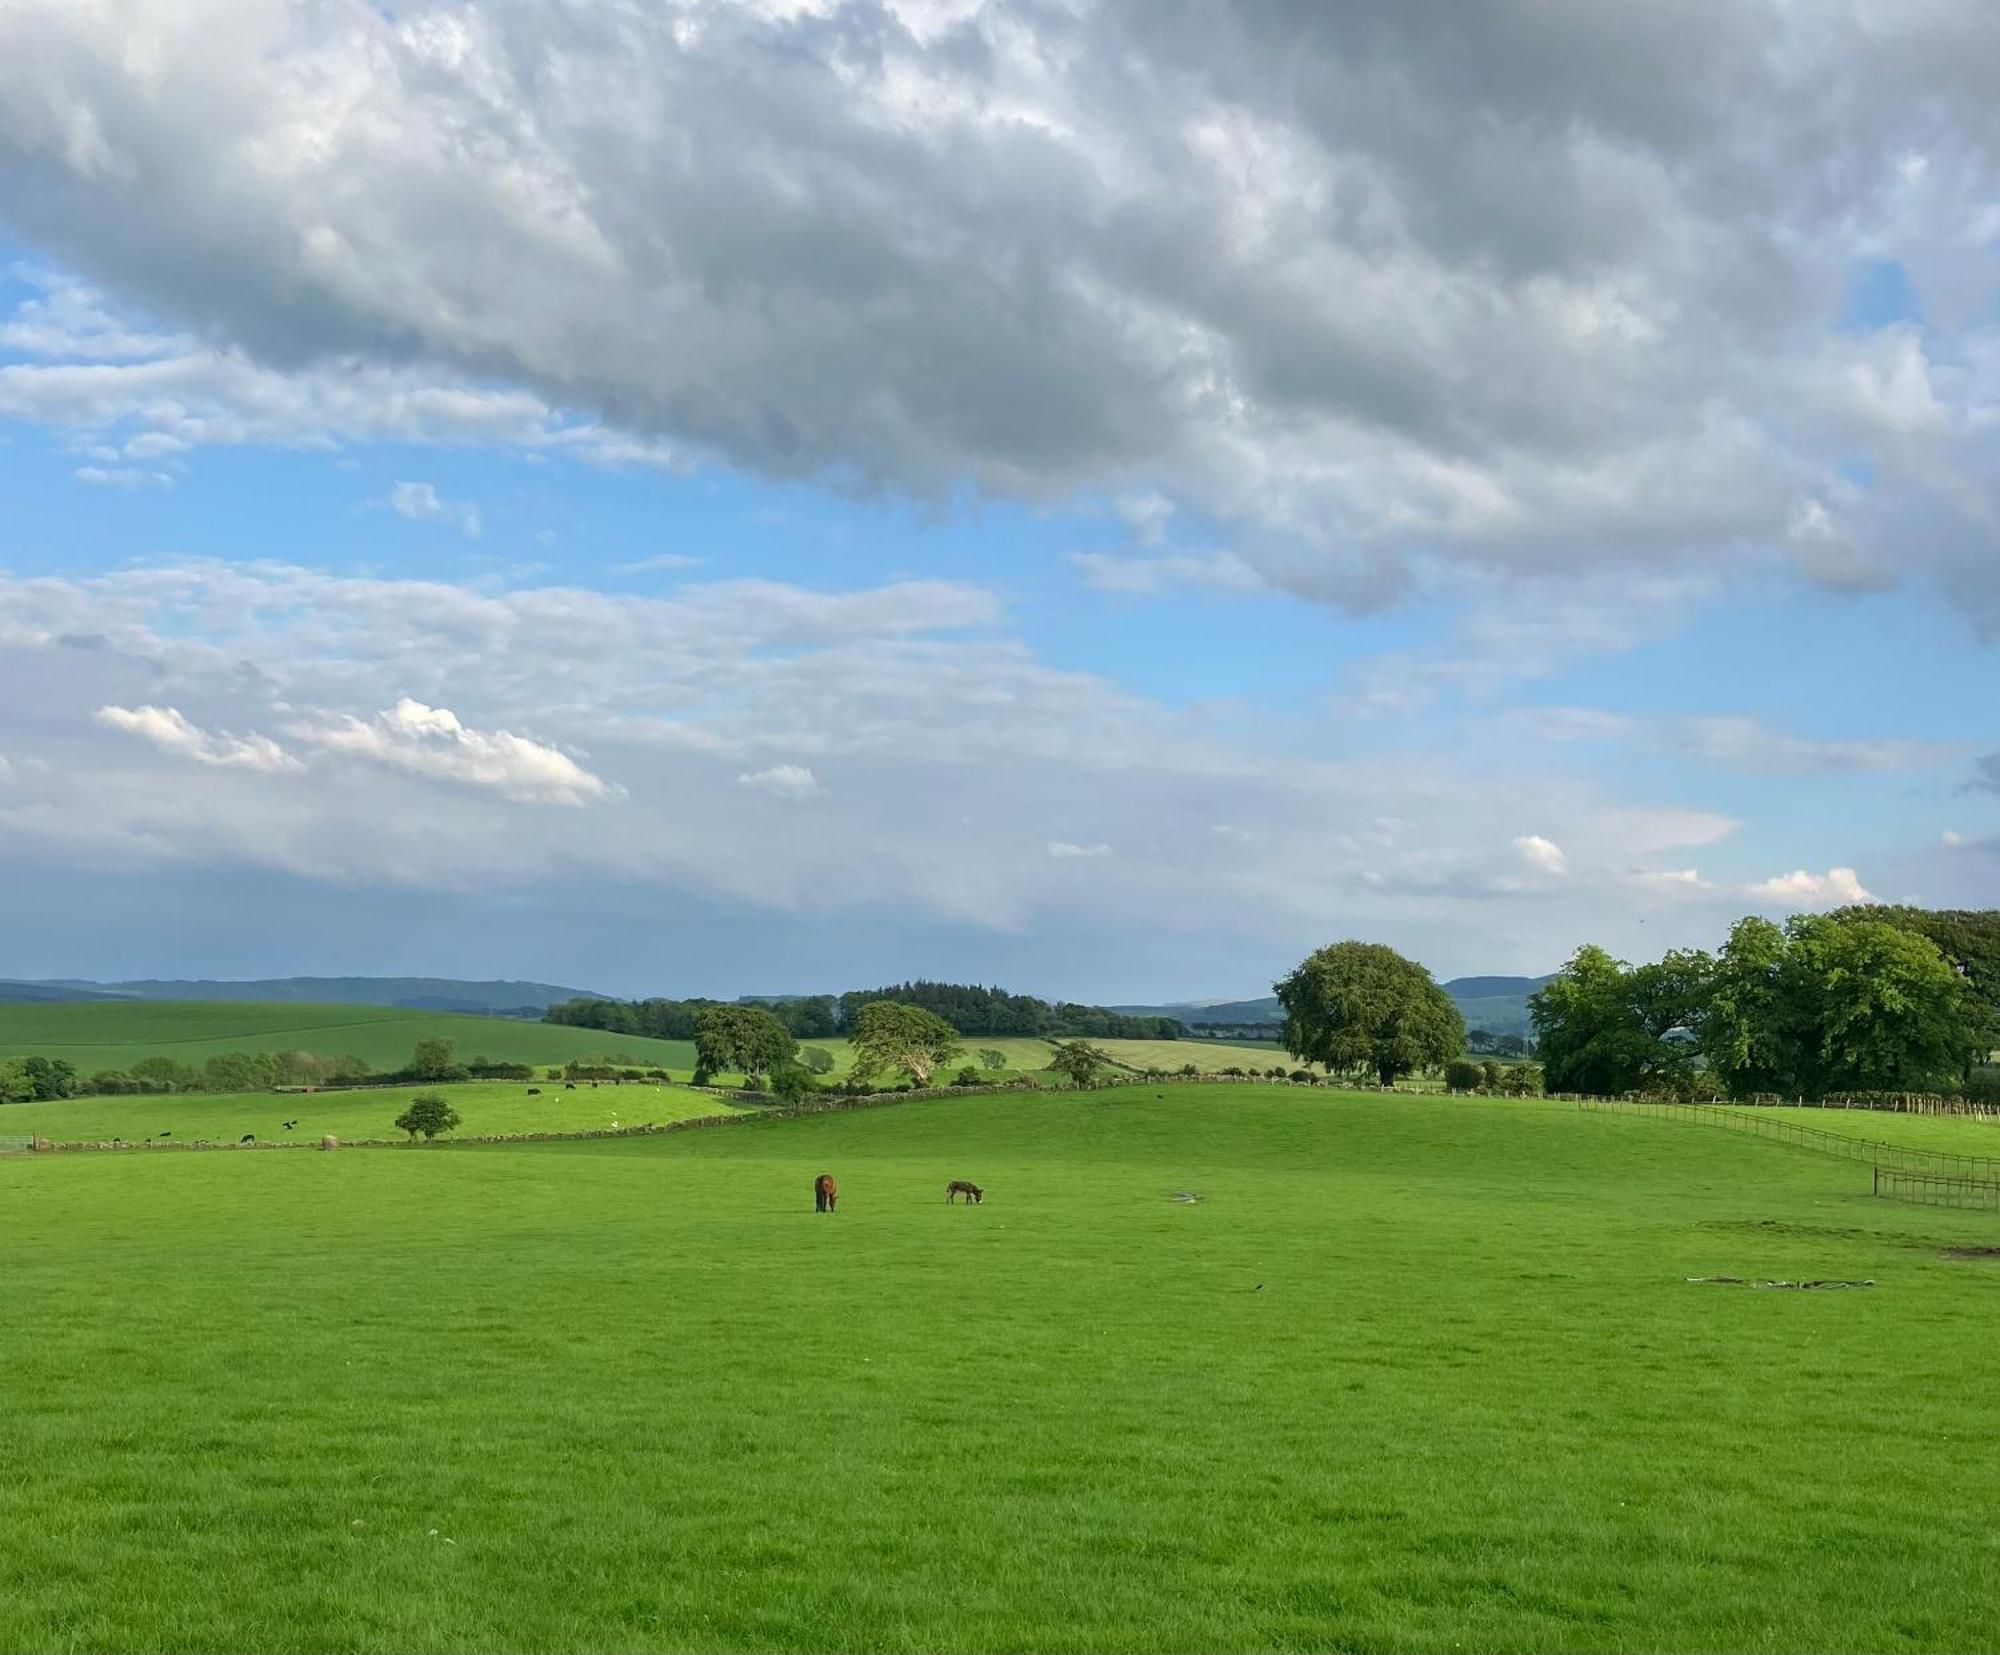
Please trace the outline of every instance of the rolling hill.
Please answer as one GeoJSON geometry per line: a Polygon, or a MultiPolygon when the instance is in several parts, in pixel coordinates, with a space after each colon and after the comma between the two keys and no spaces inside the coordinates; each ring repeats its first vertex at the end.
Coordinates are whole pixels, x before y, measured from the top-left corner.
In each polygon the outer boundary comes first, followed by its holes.
{"type": "MultiPolygon", "coordinates": [[[[1549,976],[1533,977],[1490,975],[1456,978],[1440,985],[1459,1007],[1468,1027],[1500,1034],[1529,1034],[1528,997],[1550,980],[1549,976]]],[[[1110,1008],[1127,1015],[1173,1016],[1191,1025],[1208,1026],[1259,1025],[1283,1022],[1283,1011],[1274,995],[1255,999],[1151,1005],[1120,1005],[1110,1008]]]]}
{"type": "Polygon", "coordinates": [[[429,977],[290,977],[258,980],[146,979],[104,983],[79,979],[0,981],[0,1003],[126,1000],[193,1002],[278,1002],[386,1006],[486,1014],[538,1016],[550,1005],[569,998],[590,997],[589,991],[531,981],[446,979],[429,977]]]}

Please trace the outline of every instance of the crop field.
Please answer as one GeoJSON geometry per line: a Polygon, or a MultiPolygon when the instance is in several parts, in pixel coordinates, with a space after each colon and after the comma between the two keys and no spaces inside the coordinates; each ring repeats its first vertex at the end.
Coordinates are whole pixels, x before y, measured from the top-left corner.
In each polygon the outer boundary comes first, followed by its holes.
{"type": "Polygon", "coordinates": [[[695,1056],[690,1042],[660,1041],[563,1026],[459,1014],[367,1006],[245,1002],[133,1002],[0,1005],[0,1057],[45,1056],[69,1060],[83,1076],[158,1055],[196,1066],[220,1053],[301,1050],[332,1056],[356,1055],[376,1069],[393,1069],[407,1062],[417,1040],[439,1036],[453,1040],[460,1058],[484,1055],[499,1061],[548,1065],[613,1053],[627,1054],[635,1066],[657,1066],[682,1075],[691,1071],[695,1056]]]}
{"type": "Polygon", "coordinates": [[[958,1098],[638,1140],[301,1154],[80,1155],[0,1158],[8,1310],[0,1326],[9,1447],[0,1492],[0,1648],[33,1650],[1302,1650],[1965,1650],[1995,1647],[2000,1591],[1992,1492],[2000,1481],[2000,1281],[2000,1219],[1871,1200],[1864,1167],[1725,1133],[1538,1103],[1184,1086],[958,1098]],[[1873,1287],[1802,1292],[1750,1286],[1760,1279],[1870,1279],[1873,1287]],[[841,1180],[840,1211],[815,1216],[808,1181],[824,1170],[841,1180]],[[982,1207],[944,1205],[949,1177],[986,1185],[982,1207]]]}
{"type": "Polygon", "coordinates": [[[193,1094],[90,1098],[8,1106],[0,1111],[0,1145],[38,1136],[55,1141],[175,1139],[235,1142],[247,1133],[263,1140],[395,1138],[394,1120],[418,1092],[435,1091],[447,1097],[461,1116],[460,1135],[592,1130],[746,1111],[756,1107],[722,1096],[644,1082],[564,1090],[559,1083],[510,1081],[296,1093],[193,1094]]]}

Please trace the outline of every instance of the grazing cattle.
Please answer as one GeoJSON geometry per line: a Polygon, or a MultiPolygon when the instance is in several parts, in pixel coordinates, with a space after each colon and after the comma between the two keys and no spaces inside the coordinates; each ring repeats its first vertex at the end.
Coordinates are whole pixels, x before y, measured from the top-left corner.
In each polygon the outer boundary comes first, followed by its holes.
{"type": "Polygon", "coordinates": [[[983,1202],[983,1189],[967,1180],[955,1179],[947,1183],[947,1204],[954,1204],[957,1197],[962,1194],[967,1198],[969,1205],[983,1202]]]}
{"type": "Polygon", "coordinates": [[[254,1134],[245,1134],[239,1140],[239,1145],[244,1145],[251,1144],[255,1142],[254,1134]]]}
{"type": "Polygon", "coordinates": [[[172,1134],[170,1130],[162,1131],[158,1136],[162,1139],[170,1138],[172,1134]]]}
{"type": "Polygon", "coordinates": [[[565,1089],[570,1090],[576,1089],[575,1082],[565,1082],[565,1089]]]}
{"type": "Polygon", "coordinates": [[[532,1087],[527,1089],[526,1095],[531,1096],[536,1096],[541,1095],[541,1089],[537,1087],[532,1087]]]}
{"type": "Polygon", "coordinates": [[[817,1176],[814,1182],[815,1210],[823,1213],[836,1211],[837,1201],[837,1184],[830,1174],[822,1174],[817,1176]]]}

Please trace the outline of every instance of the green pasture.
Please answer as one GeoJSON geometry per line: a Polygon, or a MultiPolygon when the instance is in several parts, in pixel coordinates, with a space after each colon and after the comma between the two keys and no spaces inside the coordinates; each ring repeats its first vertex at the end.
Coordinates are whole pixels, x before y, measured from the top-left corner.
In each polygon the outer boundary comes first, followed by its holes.
{"type": "Polygon", "coordinates": [[[9,1312],[0,1322],[8,1471],[0,1481],[0,1646],[12,1650],[1975,1650],[2000,1644],[2000,1389],[2000,1265],[1950,1252],[2000,1244],[2000,1219],[1873,1201],[1864,1167],[1723,1132],[1532,1102],[1188,1086],[958,1098],[635,1140],[303,1154],[82,1155],[0,1159],[9,1312]],[[1689,1283],[1688,1276],[1873,1279],[1870,1289],[1801,1292],[1689,1283]],[[822,1170],[840,1179],[840,1212],[815,1216],[808,1184],[822,1170]],[[986,1185],[983,1207],[945,1206],[949,1177],[986,1185]]]}
{"type": "Polygon", "coordinates": [[[173,1140],[234,1142],[249,1133],[261,1140],[317,1139],[329,1133],[344,1139],[397,1137],[393,1122],[418,1092],[435,1091],[448,1097],[461,1116],[460,1135],[592,1130],[739,1112],[755,1108],[723,1096],[643,1082],[564,1090],[560,1082],[537,1081],[377,1087],[347,1091],[85,1098],[0,1107],[0,1142],[40,1136],[54,1141],[143,1140],[171,1133],[173,1140]]]}
{"type": "Polygon", "coordinates": [[[1847,1136],[1915,1148],[1978,1156],[2000,1157],[2000,1122],[1973,1116],[1931,1116],[1873,1110],[1770,1106],[1743,1107],[1731,1112],[1847,1136]]]}
{"type": "Polygon", "coordinates": [[[85,1077],[98,1070],[121,1069],[147,1056],[165,1056],[194,1066],[219,1053],[300,1050],[331,1056],[356,1055],[376,1069],[395,1069],[407,1062],[418,1039],[451,1038],[461,1059],[481,1054],[497,1061],[549,1065],[621,1053],[634,1065],[690,1073],[694,1060],[693,1044],[516,1020],[383,1007],[252,1002],[92,1002],[0,1005],[0,1057],[43,1056],[66,1059],[85,1077]]]}
{"type": "MultiPolygon", "coordinates": [[[[195,1067],[221,1053],[301,1050],[328,1056],[357,1056],[380,1071],[406,1064],[418,1039],[452,1039],[460,1060],[480,1056],[547,1067],[578,1059],[662,1069],[677,1079],[691,1078],[696,1059],[692,1041],[659,1040],[552,1024],[382,1007],[250,1002],[97,1002],[0,1005],[0,1058],[42,1056],[67,1059],[84,1078],[99,1070],[121,1070],[148,1056],[166,1056],[195,1067]]],[[[1284,1059],[1270,1050],[1203,1042],[1093,1041],[1126,1067],[1266,1067],[1284,1059]]],[[[946,1080],[965,1062],[978,1067],[982,1048],[1002,1050],[1008,1065],[997,1077],[1043,1074],[1053,1047],[1050,1041],[1026,1037],[965,1036],[963,1053],[939,1079],[946,1080]]],[[[831,1053],[836,1077],[850,1072],[854,1054],[844,1039],[803,1041],[831,1053]]],[[[741,1076],[719,1075],[724,1083],[740,1082],[741,1076]]]]}

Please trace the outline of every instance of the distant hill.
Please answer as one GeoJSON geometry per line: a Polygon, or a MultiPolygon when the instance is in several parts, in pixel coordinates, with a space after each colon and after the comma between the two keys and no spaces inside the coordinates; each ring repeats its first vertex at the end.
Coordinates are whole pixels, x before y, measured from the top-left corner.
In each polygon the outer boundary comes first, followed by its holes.
{"type": "Polygon", "coordinates": [[[0,981],[0,1004],[45,1004],[124,1000],[126,996],[65,983],[0,981]]]}
{"type": "MultiPolygon", "coordinates": [[[[1457,1005],[1469,1028],[1484,1029],[1495,1034],[1528,1034],[1531,1030],[1526,1000],[1551,977],[1495,976],[1468,976],[1440,984],[1457,1005]]],[[[1129,1015],[1174,1017],[1192,1026],[1236,1026],[1280,1023],[1284,1015],[1275,995],[1257,999],[1161,1005],[1119,1005],[1110,1009],[1129,1015]]]]}
{"type": "Polygon", "coordinates": [[[106,983],[75,979],[0,983],[0,1003],[16,1003],[112,1000],[293,1003],[363,1005],[488,1015],[540,1017],[550,1004],[587,995],[588,991],[558,985],[512,980],[475,981],[421,977],[294,977],[245,981],[148,979],[106,983]]]}

